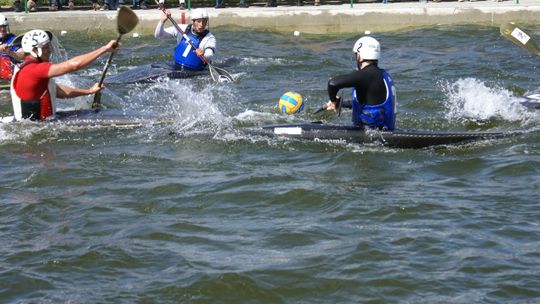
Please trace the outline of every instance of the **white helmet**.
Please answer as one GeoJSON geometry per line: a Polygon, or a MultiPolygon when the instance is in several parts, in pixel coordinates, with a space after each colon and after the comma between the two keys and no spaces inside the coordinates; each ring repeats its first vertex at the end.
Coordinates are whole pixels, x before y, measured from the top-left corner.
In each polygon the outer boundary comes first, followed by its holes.
{"type": "Polygon", "coordinates": [[[47,45],[51,41],[52,37],[52,33],[47,31],[39,30],[32,30],[28,32],[23,35],[22,42],[21,41],[23,51],[30,54],[35,57],[40,57],[42,54],[42,48],[47,45]],[[32,50],[37,47],[38,52],[37,54],[32,50]]]}
{"type": "Polygon", "coordinates": [[[195,8],[197,9],[193,9],[193,10],[191,13],[191,20],[202,19],[209,19],[208,14],[206,10],[201,8],[195,8]]]}
{"type": "Polygon", "coordinates": [[[380,44],[377,40],[373,38],[368,36],[364,36],[357,40],[353,48],[353,53],[357,53],[359,52],[362,59],[367,60],[380,60],[380,55],[381,50],[380,48],[380,44]]]}
{"type": "Polygon", "coordinates": [[[7,26],[9,25],[8,20],[6,16],[2,14],[0,14],[0,26],[7,26]]]}

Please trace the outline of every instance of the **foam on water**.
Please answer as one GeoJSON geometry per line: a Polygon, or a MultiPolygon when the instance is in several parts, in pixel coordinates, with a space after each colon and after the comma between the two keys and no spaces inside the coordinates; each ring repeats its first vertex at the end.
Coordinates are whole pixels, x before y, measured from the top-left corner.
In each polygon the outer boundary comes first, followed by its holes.
{"type": "Polygon", "coordinates": [[[294,115],[286,115],[282,113],[274,112],[263,112],[251,110],[245,110],[234,117],[235,120],[242,122],[254,123],[258,124],[262,122],[277,123],[276,121],[281,121],[285,120],[288,122],[292,122],[297,120],[294,115]]]}
{"type": "Polygon", "coordinates": [[[7,143],[26,143],[34,138],[35,134],[42,131],[46,129],[44,125],[34,122],[28,121],[23,122],[14,124],[4,123],[0,124],[0,145],[7,143]]]}
{"type": "Polygon", "coordinates": [[[240,66],[250,66],[263,65],[267,65],[270,63],[274,65],[287,65],[291,64],[291,61],[287,59],[279,58],[270,58],[250,57],[245,57],[241,59],[240,66]]]}
{"type": "Polygon", "coordinates": [[[12,133],[6,130],[4,125],[0,125],[0,143],[2,143],[11,139],[13,135],[12,133]]]}
{"type": "Polygon", "coordinates": [[[514,96],[512,92],[499,86],[490,87],[483,81],[473,78],[459,79],[453,83],[446,83],[442,84],[442,89],[446,96],[445,105],[448,109],[446,116],[447,120],[468,120],[483,121],[496,118],[511,121],[528,120],[534,113],[529,112],[526,107],[520,105],[520,98],[514,96]]]}

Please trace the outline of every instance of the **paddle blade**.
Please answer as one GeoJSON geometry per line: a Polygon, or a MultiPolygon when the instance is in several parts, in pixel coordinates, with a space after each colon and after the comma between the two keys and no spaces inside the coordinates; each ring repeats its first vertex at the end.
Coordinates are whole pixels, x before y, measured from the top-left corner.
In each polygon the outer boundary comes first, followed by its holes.
{"type": "Polygon", "coordinates": [[[502,36],[503,36],[515,44],[527,50],[531,53],[540,56],[540,49],[536,43],[533,38],[524,31],[518,27],[515,23],[511,22],[507,22],[500,26],[500,32],[502,36]]]}
{"type": "Polygon", "coordinates": [[[214,81],[220,83],[228,83],[235,82],[235,78],[228,72],[225,69],[213,66],[214,65],[209,64],[208,66],[210,73],[211,76],[214,81]]]}
{"type": "Polygon", "coordinates": [[[121,35],[128,33],[134,29],[138,23],[139,20],[136,14],[127,6],[121,6],[119,10],[117,19],[118,33],[121,35]]]}

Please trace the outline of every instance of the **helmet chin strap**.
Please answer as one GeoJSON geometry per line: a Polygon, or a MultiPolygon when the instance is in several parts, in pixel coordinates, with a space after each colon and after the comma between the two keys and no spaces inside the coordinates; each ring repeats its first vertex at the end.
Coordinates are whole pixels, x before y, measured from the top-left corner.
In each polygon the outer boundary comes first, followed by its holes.
{"type": "Polygon", "coordinates": [[[33,50],[29,53],[33,56],[37,58],[39,62],[42,62],[41,56],[43,55],[42,48],[36,48],[37,50],[37,55],[33,50]]]}

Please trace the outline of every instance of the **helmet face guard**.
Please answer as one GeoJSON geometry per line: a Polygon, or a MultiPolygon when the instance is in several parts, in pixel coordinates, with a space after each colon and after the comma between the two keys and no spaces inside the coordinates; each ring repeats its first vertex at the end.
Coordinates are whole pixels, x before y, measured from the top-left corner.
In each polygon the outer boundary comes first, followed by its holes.
{"type": "Polygon", "coordinates": [[[42,48],[51,42],[53,36],[51,32],[47,31],[39,30],[32,30],[23,35],[21,43],[23,51],[30,54],[35,57],[39,58],[43,55],[42,48]],[[37,53],[33,51],[37,48],[37,53]]]}

